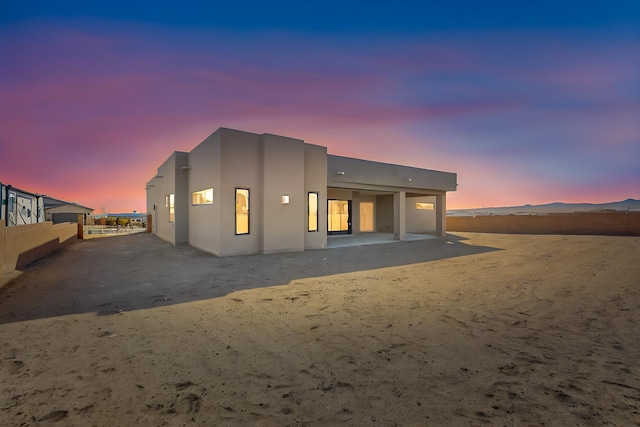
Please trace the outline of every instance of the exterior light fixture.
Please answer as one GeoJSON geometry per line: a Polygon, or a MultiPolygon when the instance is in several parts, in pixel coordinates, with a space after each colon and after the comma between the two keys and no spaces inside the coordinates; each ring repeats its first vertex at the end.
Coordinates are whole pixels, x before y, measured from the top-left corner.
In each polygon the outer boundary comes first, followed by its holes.
{"type": "Polygon", "coordinates": [[[345,172],[343,171],[337,171],[336,174],[339,175],[345,175],[345,172]]]}
{"type": "Polygon", "coordinates": [[[405,178],[404,181],[407,182],[412,182],[412,179],[410,178],[405,178]]]}
{"type": "Polygon", "coordinates": [[[282,195],[281,198],[281,203],[284,204],[289,204],[290,202],[290,200],[289,195],[282,195]]]}

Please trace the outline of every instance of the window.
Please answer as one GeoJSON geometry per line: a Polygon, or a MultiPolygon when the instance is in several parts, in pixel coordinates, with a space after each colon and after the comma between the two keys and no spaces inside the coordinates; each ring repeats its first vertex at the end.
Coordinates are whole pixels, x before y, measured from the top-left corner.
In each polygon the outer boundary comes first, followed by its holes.
{"type": "Polygon", "coordinates": [[[235,231],[236,235],[249,234],[249,189],[236,188],[235,193],[235,226],[236,230],[235,231]]]}
{"type": "Polygon", "coordinates": [[[374,232],[374,202],[360,202],[360,232],[374,232]]]}
{"type": "Polygon", "coordinates": [[[196,205],[211,204],[213,203],[213,188],[210,188],[199,191],[192,192],[192,205],[196,205]]]}
{"type": "Polygon", "coordinates": [[[318,232],[318,192],[308,192],[308,232],[318,232]]]}
{"type": "Polygon", "coordinates": [[[169,222],[174,222],[175,220],[175,195],[171,193],[168,197],[169,217],[169,222]]]}
{"type": "Polygon", "coordinates": [[[416,209],[419,210],[434,210],[434,203],[424,202],[417,202],[416,205],[416,209]]]}

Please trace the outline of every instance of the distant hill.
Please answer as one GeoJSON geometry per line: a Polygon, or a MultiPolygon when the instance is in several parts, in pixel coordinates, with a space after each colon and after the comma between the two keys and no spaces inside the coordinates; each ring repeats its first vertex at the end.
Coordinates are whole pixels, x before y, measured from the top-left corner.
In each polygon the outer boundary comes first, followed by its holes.
{"type": "Polygon", "coordinates": [[[630,198],[622,201],[598,204],[584,203],[568,203],[556,202],[547,204],[504,207],[479,208],[459,210],[447,210],[447,216],[466,216],[489,215],[525,215],[534,214],[541,215],[553,213],[593,212],[614,211],[640,211],[640,200],[630,198]]]}

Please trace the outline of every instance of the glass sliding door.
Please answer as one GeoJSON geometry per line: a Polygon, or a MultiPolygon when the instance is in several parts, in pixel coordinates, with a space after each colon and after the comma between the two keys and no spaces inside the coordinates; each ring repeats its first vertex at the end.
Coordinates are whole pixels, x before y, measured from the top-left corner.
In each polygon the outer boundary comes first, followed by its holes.
{"type": "Polygon", "coordinates": [[[328,234],[351,234],[351,200],[328,200],[328,234]]]}

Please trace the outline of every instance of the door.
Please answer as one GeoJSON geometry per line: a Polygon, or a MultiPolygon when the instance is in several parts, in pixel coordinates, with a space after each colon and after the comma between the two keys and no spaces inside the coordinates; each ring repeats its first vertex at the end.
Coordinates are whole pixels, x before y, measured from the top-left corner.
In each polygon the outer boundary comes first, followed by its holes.
{"type": "Polygon", "coordinates": [[[328,234],[332,235],[335,234],[351,234],[352,230],[351,225],[351,209],[352,205],[351,200],[328,200],[328,234]]]}
{"type": "Polygon", "coordinates": [[[374,232],[374,202],[360,202],[360,232],[374,232]]]}

